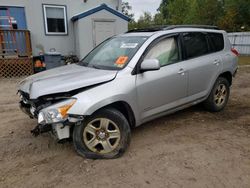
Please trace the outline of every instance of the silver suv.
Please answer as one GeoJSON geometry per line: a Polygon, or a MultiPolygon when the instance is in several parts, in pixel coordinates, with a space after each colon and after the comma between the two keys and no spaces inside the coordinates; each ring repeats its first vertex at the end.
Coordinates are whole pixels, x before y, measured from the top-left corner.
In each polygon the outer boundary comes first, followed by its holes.
{"type": "Polygon", "coordinates": [[[75,149],[79,154],[88,158],[115,158],[121,156],[129,145],[131,134],[131,129],[151,120],[174,112],[202,102],[207,110],[214,112],[220,111],[226,106],[229,96],[232,79],[237,70],[237,51],[232,49],[226,32],[213,27],[203,26],[173,26],[159,29],[138,30],[113,37],[105,41],[88,54],[83,60],[78,63],[50,70],[30,76],[20,83],[18,91],[21,99],[20,104],[21,109],[31,117],[38,119],[38,125],[31,131],[35,135],[45,132],[51,132],[59,141],[72,137],[75,149]]]}

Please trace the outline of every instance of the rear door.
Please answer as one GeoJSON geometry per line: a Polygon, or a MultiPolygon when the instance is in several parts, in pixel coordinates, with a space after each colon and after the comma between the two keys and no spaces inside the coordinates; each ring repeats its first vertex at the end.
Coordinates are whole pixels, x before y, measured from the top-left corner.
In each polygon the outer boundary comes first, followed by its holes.
{"type": "Polygon", "coordinates": [[[191,100],[201,98],[207,95],[210,91],[210,89],[218,75],[222,66],[220,52],[214,52],[212,46],[210,45],[210,41],[208,33],[198,32],[189,32],[187,33],[183,33],[182,38],[185,55],[186,62],[189,75],[188,82],[188,95],[191,100]]]}

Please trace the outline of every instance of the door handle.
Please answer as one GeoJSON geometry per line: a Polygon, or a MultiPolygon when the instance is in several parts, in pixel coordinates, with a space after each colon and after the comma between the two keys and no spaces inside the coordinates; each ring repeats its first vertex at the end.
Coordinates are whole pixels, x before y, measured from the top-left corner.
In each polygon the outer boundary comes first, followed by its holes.
{"type": "Polygon", "coordinates": [[[184,75],[185,73],[185,71],[182,67],[178,72],[178,74],[184,75]]]}
{"type": "Polygon", "coordinates": [[[220,61],[218,60],[214,60],[213,64],[217,66],[219,65],[220,61]]]}

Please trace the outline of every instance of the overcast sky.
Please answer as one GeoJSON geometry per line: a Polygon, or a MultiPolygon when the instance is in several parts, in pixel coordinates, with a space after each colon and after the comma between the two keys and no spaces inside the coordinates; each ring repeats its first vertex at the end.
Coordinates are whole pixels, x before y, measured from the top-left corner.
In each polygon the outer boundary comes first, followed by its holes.
{"type": "Polygon", "coordinates": [[[147,11],[151,13],[153,15],[157,12],[157,8],[158,9],[161,2],[161,0],[123,0],[123,2],[129,2],[129,3],[132,7],[132,13],[134,13],[136,21],[142,14],[143,14],[143,12],[147,11]]]}

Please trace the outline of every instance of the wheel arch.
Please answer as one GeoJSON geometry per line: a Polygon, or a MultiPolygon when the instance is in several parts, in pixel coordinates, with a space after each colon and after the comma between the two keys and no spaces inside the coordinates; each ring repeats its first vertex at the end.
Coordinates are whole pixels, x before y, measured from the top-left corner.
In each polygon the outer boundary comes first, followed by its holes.
{"type": "Polygon", "coordinates": [[[113,108],[121,112],[125,117],[128,121],[131,128],[134,128],[136,126],[136,122],[135,115],[131,107],[127,102],[123,101],[118,101],[111,103],[104,106],[98,109],[92,113],[92,114],[96,112],[105,108],[113,108]]]}
{"type": "Polygon", "coordinates": [[[218,76],[220,77],[224,77],[223,78],[227,79],[231,87],[232,83],[232,78],[233,76],[230,71],[227,71],[222,73],[218,76]]]}

